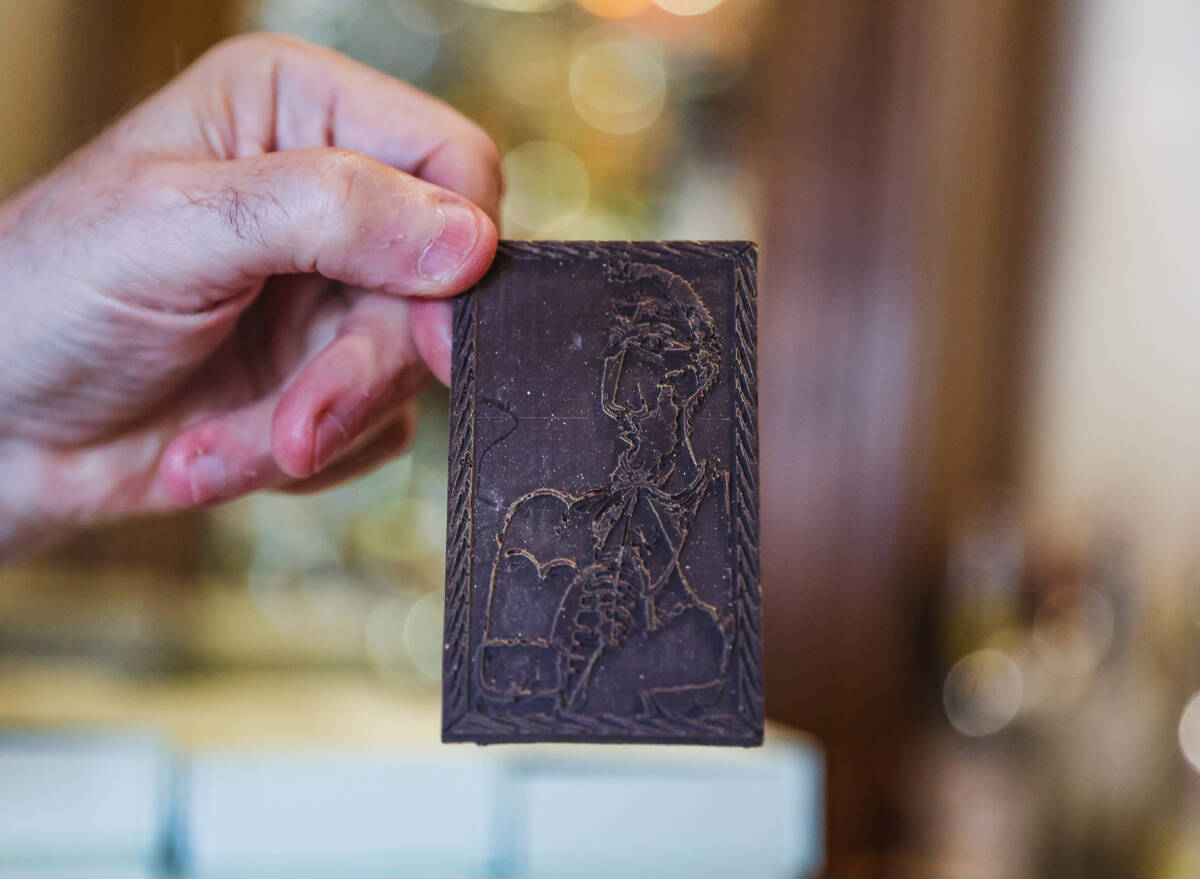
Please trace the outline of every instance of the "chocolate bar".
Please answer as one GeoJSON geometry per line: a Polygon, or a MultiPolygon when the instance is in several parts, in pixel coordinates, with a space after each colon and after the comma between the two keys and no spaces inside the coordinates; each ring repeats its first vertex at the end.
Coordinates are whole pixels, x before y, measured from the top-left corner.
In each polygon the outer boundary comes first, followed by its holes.
{"type": "Polygon", "coordinates": [[[763,713],[758,518],[756,334],[756,248],[748,242],[527,242],[503,241],[488,276],[454,302],[442,740],[482,743],[560,741],[754,745],[762,743],[763,713]]]}

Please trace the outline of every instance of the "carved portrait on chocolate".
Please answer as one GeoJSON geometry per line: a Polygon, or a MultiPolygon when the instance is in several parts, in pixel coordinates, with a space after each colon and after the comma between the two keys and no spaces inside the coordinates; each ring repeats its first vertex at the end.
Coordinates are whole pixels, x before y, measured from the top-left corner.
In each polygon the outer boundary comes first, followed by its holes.
{"type": "Polygon", "coordinates": [[[721,372],[721,341],[711,315],[688,281],[664,268],[636,261],[610,266],[609,278],[625,294],[614,296],[602,373],[596,377],[598,409],[618,427],[612,468],[605,483],[575,494],[552,485],[529,491],[509,505],[496,538],[498,549],[490,574],[483,634],[475,664],[482,695],[495,700],[538,703],[540,709],[556,715],[693,718],[730,708],[720,704],[734,641],[734,614],[728,577],[690,564],[693,547],[728,542],[729,472],[697,454],[692,442],[694,421],[721,372]],[[653,669],[653,681],[634,688],[628,682],[644,669],[653,669]]]}
{"type": "Polygon", "coordinates": [[[447,742],[613,742],[750,746],[761,745],[764,722],[758,521],[756,248],[749,242],[504,241],[487,277],[454,302],[449,420],[442,738],[447,742]]]}

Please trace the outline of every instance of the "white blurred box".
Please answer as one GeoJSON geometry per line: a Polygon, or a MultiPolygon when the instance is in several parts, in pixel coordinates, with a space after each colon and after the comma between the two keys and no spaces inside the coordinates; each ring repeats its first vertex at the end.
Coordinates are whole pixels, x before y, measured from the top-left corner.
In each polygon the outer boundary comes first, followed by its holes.
{"type": "Polygon", "coordinates": [[[170,810],[171,762],[169,752],[157,738],[145,735],[21,731],[0,733],[0,877],[67,877],[87,875],[100,879],[148,876],[161,862],[170,810]]]}
{"type": "Polygon", "coordinates": [[[651,875],[659,879],[794,879],[815,874],[822,862],[822,769],[814,751],[797,740],[779,742],[769,739],[762,749],[638,749],[637,755],[621,749],[567,759],[552,754],[524,766],[513,792],[519,812],[515,857],[521,879],[547,879],[569,875],[575,879],[651,875]]]}
{"type": "Polygon", "coordinates": [[[177,851],[190,876],[255,877],[271,872],[342,875],[351,867],[357,872],[385,871],[394,876],[476,877],[486,875],[491,848],[489,836],[495,772],[486,761],[453,754],[371,753],[308,749],[264,752],[216,752],[194,755],[184,774],[177,851]]]}
{"type": "Polygon", "coordinates": [[[794,879],[815,874],[822,861],[822,767],[816,750],[802,738],[778,735],[760,749],[575,745],[422,748],[372,755],[314,751],[198,754],[191,760],[183,790],[180,854],[191,875],[227,879],[271,873],[384,873],[388,875],[523,879],[611,877],[621,875],[726,879],[794,879]]]}
{"type": "Polygon", "coordinates": [[[0,734],[0,879],[140,879],[172,871],[205,879],[294,875],[539,879],[569,875],[574,879],[620,875],[699,879],[795,879],[817,873],[822,861],[822,767],[818,750],[805,738],[770,728],[762,749],[594,745],[462,746],[420,745],[390,749],[356,747],[205,749],[175,760],[159,739],[144,735],[53,733],[0,734]]]}

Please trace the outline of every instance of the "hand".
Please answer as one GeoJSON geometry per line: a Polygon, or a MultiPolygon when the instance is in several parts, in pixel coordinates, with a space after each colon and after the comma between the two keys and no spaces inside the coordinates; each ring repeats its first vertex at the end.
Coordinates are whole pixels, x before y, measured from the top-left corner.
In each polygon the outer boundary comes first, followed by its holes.
{"type": "Polygon", "coordinates": [[[106,518],[223,502],[257,489],[312,490],[355,475],[397,454],[414,426],[413,396],[430,372],[448,383],[450,310],[445,298],[467,289],[484,274],[494,254],[500,182],[499,153],[481,129],[435,99],[333,52],[275,36],[253,35],[224,42],[48,175],[0,207],[0,555],[12,555],[74,527],[106,518]]]}

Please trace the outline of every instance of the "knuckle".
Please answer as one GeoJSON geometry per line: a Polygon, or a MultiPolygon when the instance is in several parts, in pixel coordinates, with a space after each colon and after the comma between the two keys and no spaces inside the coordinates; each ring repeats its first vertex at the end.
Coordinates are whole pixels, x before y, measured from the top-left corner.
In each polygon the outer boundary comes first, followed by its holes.
{"type": "Polygon", "coordinates": [[[198,69],[226,65],[233,61],[240,61],[242,57],[248,54],[247,43],[250,35],[240,35],[225,39],[213,45],[201,55],[194,66],[198,69]]]}
{"type": "Polygon", "coordinates": [[[364,177],[370,173],[369,164],[362,154],[344,148],[329,148],[321,150],[313,161],[311,170],[315,180],[314,190],[317,194],[317,213],[323,220],[346,220],[354,213],[356,192],[360,187],[364,177]]]}
{"type": "Polygon", "coordinates": [[[180,194],[170,179],[170,168],[164,168],[159,162],[141,161],[107,168],[107,173],[94,175],[83,171],[87,175],[73,180],[74,197],[68,200],[71,206],[81,203],[87,207],[76,212],[76,220],[87,226],[93,226],[105,220],[122,221],[130,217],[156,216],[178,206],[180,194]]]}
{"type": "Polygon", "coordinates": [[[240,241],[249,241],[265,246],[267,242],[265,223],[272,199],[264,194],[247,190],[234,186],[226,186],[202,194],[188,197],[191,204],[216,216],[228,233],[240,241]]]}
{"type": "Polygon", "coordinates": [[[302,44],[297,40],[279,34],[267,32],[257,32],[238,35],[224,39],[212,47],[205,55],[211,59],[230,60],[238,62],[245,61],[259,62],[264,58],[300,48],[302,44]]]}
{"type": "Polygon", "coordinates": [[[496,143],[484,129],[472,122],[468,122],[467,126],[459,139],[463,150],[478,163],[479,167],[488,178],[498,181],[502,178],[502,155],[496,143]]]}
{"type": "Polygon", "coordinates": [[[502,156],[498,146],[490,135],[480,126],[472,122],[468,126],[466,133],[465,140],[469,147],[479,158],[482,163],[490,168],[499,169],[502,162],[502,156]]]}
{"type": "Polygon", "coordinates": [[[269,32],[256,32],[229,37],[211,47],[195,63],[194,70],[210,75],[215,75],[224,70],[243,71],[266,70],[273,64],[291,55],[306,53],[314,47],[298,38],[269,32]]]}
{"type": "Polygon", "coordinates": [[[173,189],[168,182],[167,175],[157,162],[137,162],[129,165],[121,177],[119,187],[112,188],[115,197],[120,197],[124,204],[154,204],[173,189]]]}
{"type": "Polygon", "coordinates": [[[503,159],[499,147],[486,131],[474,123],[470,123],[464,139],[466,147],[478,162],[484,180],[488,181],[491,197],[499,197],[504,191],[503,159]]]}
{"type": "Polygon", "coordinates": [[[365,200],[361,191],[365,185],[365,178],[372,173],[371,164],[363,154],[340,148],[321,148],[294,152],[288,161],[295,162],[288,174],[290,180],[285,184],[287,227],[297,249],[294,271],[305,272],[320,271],[322,254],[339,253],[360,233],[367,222],[365,200]]]}

